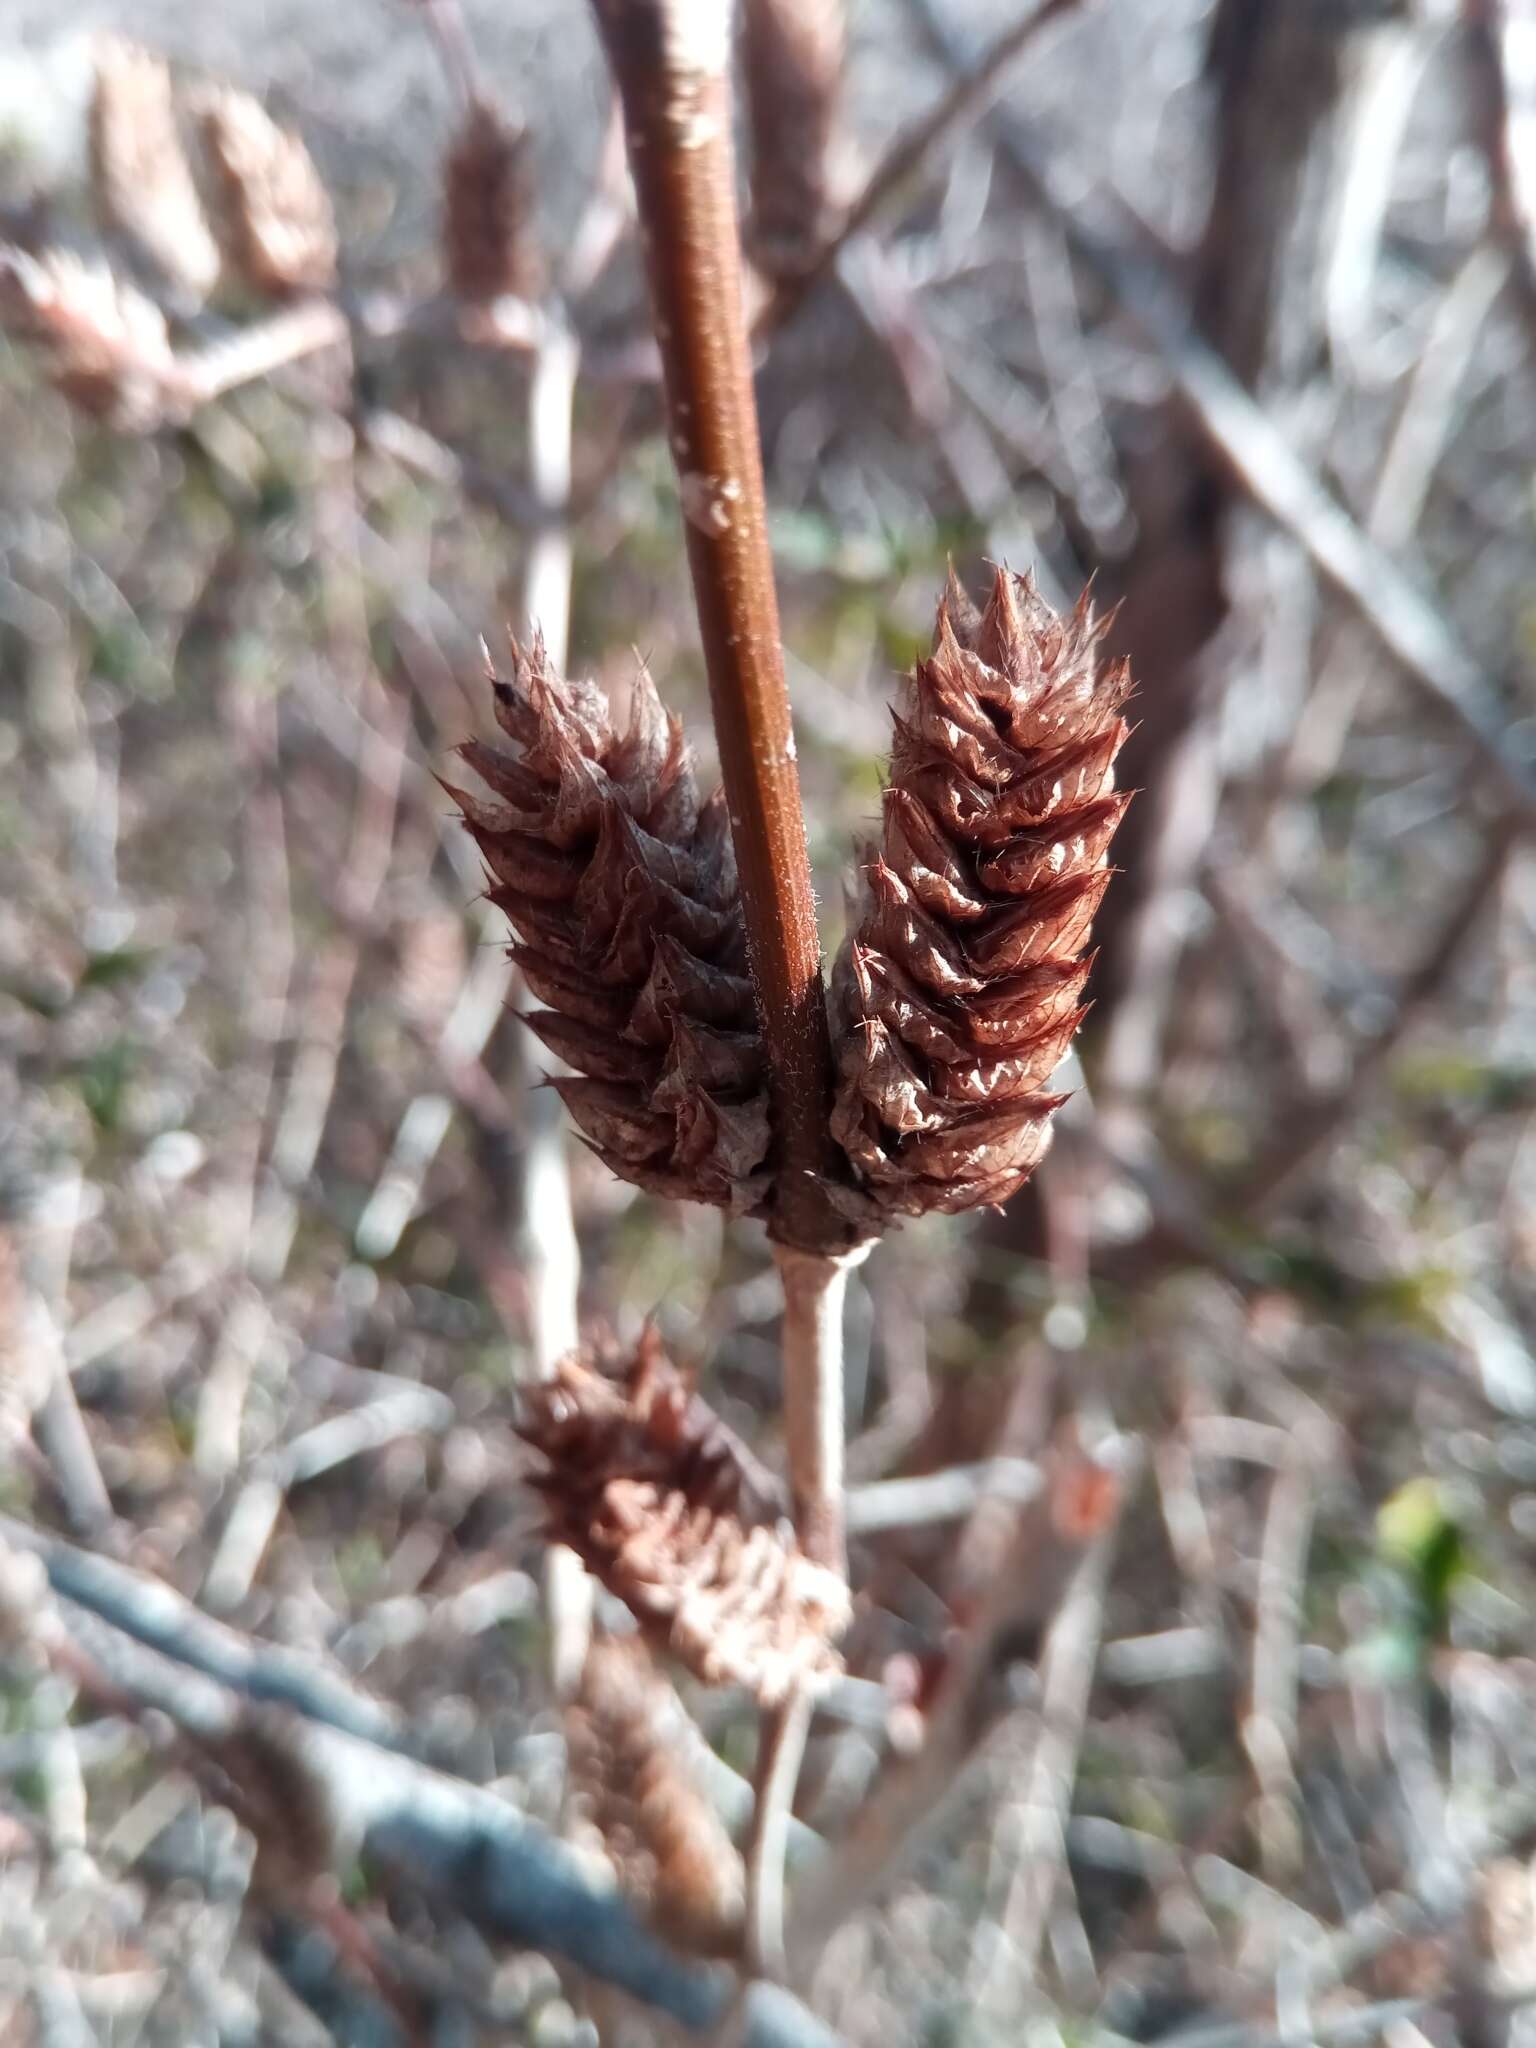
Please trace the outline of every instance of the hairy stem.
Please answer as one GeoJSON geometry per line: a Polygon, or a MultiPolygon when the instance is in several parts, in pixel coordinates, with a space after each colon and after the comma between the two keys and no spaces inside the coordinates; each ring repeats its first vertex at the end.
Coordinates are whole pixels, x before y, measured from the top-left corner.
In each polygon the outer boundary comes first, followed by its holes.
{"type": "Polygon", "coordinates": [[[832,1072],[815,912],[766,524],[762,464],[743,304],[728,83],[730,10],[718,0],[593,0],[620,94],[663,369],[667,424],[679,478],[687,545],[770,1074],[779,1167],[770,1230],[777,1241],[819,1253],[847,1249],[853,1234],[827,1198],[826,1180],[837,1171],[828,1130],[832,1072]]]}

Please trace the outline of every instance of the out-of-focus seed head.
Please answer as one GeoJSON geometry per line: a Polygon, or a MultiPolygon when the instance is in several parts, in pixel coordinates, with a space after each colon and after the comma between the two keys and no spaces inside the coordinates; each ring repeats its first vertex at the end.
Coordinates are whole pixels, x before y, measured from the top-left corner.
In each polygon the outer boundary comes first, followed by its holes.
{"type": "Polygon", "coordinates": [[[251,290],[263,296],[281,299],[330,289],[336,280],[337,234],[330,198],[307,148],[297,135],[279,126],[253,96],[231,87],[216,87],[199,96],[198,110],[203,138],[219,182],[223,202],[218,223],[229,267],[251,290]]]}
{"type": "Polygon", "coordinates": [[[200,305],[214,286],[220,270],[220,252],[204,212],[178,126],[171,73],[163,58],[109,35],[97,42],[95,86],[90,111],[90,156],[94,203],[106,227],[113,231],[192,307],[200,305]]]}
{"type": "Polygon", "coordinates": [[[444,168],[443,237],[449,287],[459,299],[479,303],[510,295],[527,300],[537,299],[543,286],[543,266],[534,225],[531,153],[526,132],[511,125],[492,105],[476,99],[448,153],[444,168]]]}
{"type": "Polygon", "coordinates": [[[49,250],[35,258],[18,250],[0,248],[0,325],[39,346],[55,386],[82,411],[124,432],[147,430],[178,410],[178,372],[165,320],[157,306],[100,262],[88,262],[68,250],[49,250]]]}

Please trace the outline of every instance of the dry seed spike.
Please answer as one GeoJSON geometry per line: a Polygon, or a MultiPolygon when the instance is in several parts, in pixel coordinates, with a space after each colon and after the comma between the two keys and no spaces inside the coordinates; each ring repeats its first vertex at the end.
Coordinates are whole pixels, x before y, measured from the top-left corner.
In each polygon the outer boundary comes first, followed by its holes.
{"type": "Polygon", "coordinates": [[[486,102],[474,100],[444,161],[443,232],[446,269],[450,289],[458,298],[478,304],[509,295],[531,301],[539,296],[543,281],[543,265],[534,228],[532,171],[528,136],[486,102]]]}
{"type": "Polygon", "coordinates": [[[648,1637],[708,1684],[742,1685],[766,1705],[778,1702],[800,1681],[825,1679],[839,1669],[834,1644],[848,1621],[848,1593],[840,1578],[808,1561],[781,1517],[778,1488],[749,1452],[684,1382],[649,1331],[629,1356],[573,1356],[562,1363],[553,1380],[527,1391],[518,1428],[546,1462],[534,1482],[546,1502],[549,1540],[567,1545],[631,1611],[648,1637]]]}
{"type": "Polygon", "coordinates": [[[490,900],[505,912],[519,942],[513,953],[531,989],[550,1010],[533,1028],[576,1072],[554,1082],[585,1139],[618,1176],[671,1198],[702,1200],[740,1214],[760,1208],[767,1194],[768,1114],[756,1004],[747,970],[734,864],[717,803],[700,803],[686,743],[643,668],[631,693],[627,723],[618,729],[600,690],[556,675],[537,636],[528,649],[513,645],[511,673],[492,678],[496,721],[516,752],[473,741],[461,752],[495,800],[452,790],[491,873],[490,900]]]}
{"type": "Polygon", "coordinates": [[[218,279],[221,256],[202,205],[179,131],[171,73],[163,58],[113,36],[102,36],[96,46],[96,75],[90,110],[89,133],[93,201],[100,218],[193,307],[200,306],[218,279]]]}
{"type": "Polygon", "coordinates": [[[278,125],[255,97],[232,87],[214,87],[198,97],[197,105],[203,137],[220,186],[223,201],[218,223],[229,268],[254,292],[278,299],[330,290],[336,280],[337,234],[330,198],[306,146],[296,134],[278,125]]]}
{"type": "Polygon", "coordinates": [[[771,278],[804,270],[821,249],[833,208],[831,161],[840,106],[846,35],[842,0],[746,0],[742,20],[742,75],[751,142],[749,248],[760,269],[771,278]]]}
{"type": "Polygon", "coordinates": [[[832,1125],[865,1195],[887,1219],[1003,1202],[1022,1185],[1046,1151],[1057,1097],[1044,1092],[1082,1017],[1083,951],[1109,875],[1108,847],[1128,799],[1114,788],[1114,761],[1128,733],[1121,709],[1130,686],[1126,666],[1098,660],[1104,629],[1085,596],[1065,620],[1050,610],[1030,580],[998,570],[986,608],[977,611],[951,577],[938,605],[933,650],[914,670],[898,714],[880,850],[866,863],[864,900],[833,975],[840,1072],[832,1125]]]}

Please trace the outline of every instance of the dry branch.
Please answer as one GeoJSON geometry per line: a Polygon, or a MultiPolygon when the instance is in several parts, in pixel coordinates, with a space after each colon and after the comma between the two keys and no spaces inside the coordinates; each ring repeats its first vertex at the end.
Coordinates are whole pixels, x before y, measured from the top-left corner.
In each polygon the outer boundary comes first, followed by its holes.
{"type": "MultiPolygon", "coordinates": [[[[528,1041],[521,1038],[518,1049],[525,1083],[523,1144],[518,1169],[515,1232],[527,1274],[529,1346],[526,1365],[531,1378],[547,1380],[579,1341],[580,1253],[572,1210],[566,1131],[554,1099],[533,1087],[528,1041]]],[[[568,654],[574,560],[570,522],[574,412],[580,351],[574,336],[554,317],[546,320],[528,371],[528,486],[543,503],[561,508],[566,516],[541,525],[529,538],[523,578],[523,610],[526,627],[542,633],[554,667],[564,669],[568,654]]],[[[556,1545],[546,1555],[542,1574],[551,1678],[557,1698],[569,1698],[580,1680],[590,1637],[594,1588],[574,1554],[556,1545]]],[[[538,250],[524,247],[517,258],[524,283],[538,282],[538,250]]],[[[533,233],[525,192],[519,236],[529,244],[533,233]]]]}
{"type": "Polygon", "coordinates": [[[1011,1702],[1007,1674],[1016,1660],[1032,1657],[1069,1584],[1087,1559],[1101,1559],[1118,1523],[1126,1482],[1121,1449],[1095,1457],[1068,1440],[1043,1460],[1043,1483],[1037,1495],[1018,1511],[1001,1553],[992,1559],[974,1616],[948,1647],[934,1694],[913,1730],[913,1747],[888,1761],[886,1771],[835,1848],[799,1881],[787,1930],[790,1959],[797,1972],[809,1963],[839,1922],[898,1876],[904,1862],[955,1786],[962,1771],[1011,1702]]]}
{"type": "Polygon", "coordinates": [[[1402,1041],[1461,960],[1519,842],[1514,822],[1506,818],[1490,829],[1479,856],[1439,922],[1423,957],[1405,978],[1383,1024],[1357,1047],[1346,1080],[1336,1089],[1295,1109],[1245,1176],[1232,1201],[1237,1214],[1268,1215],[1296,1181],[1360,1112],[1370,1089],[1402,1041]]]}
{"type": "Polygon", "coordinates": [[[1492,228],[1509,261],[1511,279],[1529,344],[1536,339],[1536,167],[1529,159],[1528,129],[1536,103],[1536,58],[1529,47],[1532,28],[1527,7],[1504,0],[1462,0],[1463,25],[1476,136],[1490,175],[1492,228]]]}

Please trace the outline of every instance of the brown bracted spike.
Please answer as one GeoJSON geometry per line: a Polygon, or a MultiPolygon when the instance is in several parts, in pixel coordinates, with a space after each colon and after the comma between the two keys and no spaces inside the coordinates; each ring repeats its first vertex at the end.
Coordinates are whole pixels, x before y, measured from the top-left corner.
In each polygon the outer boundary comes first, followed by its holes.
{"type": "Polygon", "coordinates": [[[529,144],[526,132],[508,123],[494,107],[479,99],[473,101],[444,163],[443,236],[449,287],[457,298],[480,304],[508,295],[532,301],[542,290],[543,267],[533,224],[533,191],[529,144]]]}
{"type": "Polygon", "coordinates": [[[831,162],[840,100],[846,35],[843,0],[747,0],[742,17],[742,74],[751,144],[750,207],[746,241],[757,266],[768,276],[792,275],[808,266],[822,247],[832,211],[831,162]]]}
{"type": "Polygon", "coordinates": [[[880,849],[865,865],[865,896],[833,976],[840,1073],[832,1127],[864,1192],[888,1218],[1006,1201],[1044,1155],[1059,1097],[1044,1092],[1082,1019],[1091,922],[1110,877],[1107,850],[1129,798],[1114,788],[1114,761],[1128,731],[1120,711],[1130,688],[1125,665],[1098,661],[1104,629],[1085,596],[1065,620],[1050,611],[1030,581],[999,570],[985,609],[978,612],[951,577],[939,604],[932,654],[917,664],[898,714],[880,849]]]}
{"type": "Polygon", "coordinates": [[[525,650],[514,645],[512,674],[493,681],[497,722],[518,752],[472,741],[459,751],[492,795],[470,795],[445,782],[490,870],[489,899],[506,913],[518,939],[512,955],[545,1011],[528,1020],[545,1045],[576,1072],[555,1083],[587,1142],[620,1178],[673,1199],[698,1199],[740,1214],[757,1210],[766,1200],[769,1133],[763,1057],[754,992],[746,971],[742,920],[724,810],[714,799],[700,804],[683,734],[642,669],[632,690],[627,725],[616,730],[605,697],[592,684],[567,682],[551,671],[541,640],[525,650]]]}
{"type": "Polygon", "coordinates": [[[839,1668],[834,1643],[849,1619],[844,1582],[805,1557],[784,1519],[780,1487],[667,1361],[652,1330],[629,1358],[568,1357],[551,1380],[527,1391],[518,1427],[546,1463],[533,1482],[547,1503],[549,1538],[576,1551],[591,1572],[631,1610],[647,1636],[707,1683],[742,1685],[766,1705],[780,1701],[801,1679],[820,1680],[839,1668]]]}
{"type": "Polygon", "coordinates": [[[179,132],[171,73],[163,58],[108,35],[97,44],[95,87],[90,107],[89,136],[93,199],[100,217],[173,286],[187,307],[200,306],[217,280],[221,256],[209,226],[179,132]]]}
{"type": "Polygon", "coordinates": [[[574,1813],[596,1830],[627,1897],[663,1933],[687,1949],[706,1954],[730,1954],[738,1947],[745,1888],[741,1858],[690,1769],[686,1720],[680,1701],[640,1640],[599,1634],[588,1651],[578,1694],[564,1714],[570,1786],[574,1813]]]}
{"type": "Polygon", "coordinates": [[[251,290],[274,299],[327,290],[336,282],[337,232],[329,195],[302,139],[277,124],[255,98],[232,87],[215,87],[201,95],[198,108],[204,140],[217,177],[223,202],[218,222],[229,267],[251,290]]]}

